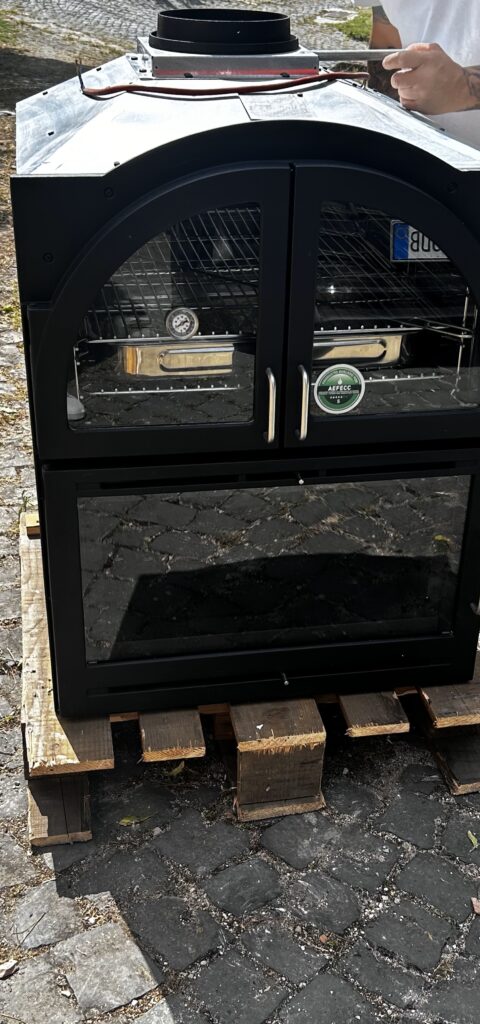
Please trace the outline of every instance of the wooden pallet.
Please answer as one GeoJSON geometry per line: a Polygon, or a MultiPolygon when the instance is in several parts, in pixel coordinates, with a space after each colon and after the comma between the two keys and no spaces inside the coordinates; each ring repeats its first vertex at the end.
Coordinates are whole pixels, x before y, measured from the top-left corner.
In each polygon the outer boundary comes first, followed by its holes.
{"type": "Polygon", "coordinates": [[[23,642],[22,703],[21,721],[28,788],[28,813],[30,842],[37,846],[91,839],[88,773],[115,768],[111,723],[134,718],[138,721],[143,760],[149,762],[200,757],[205,754],[205,743],[198,709],[175,711],[158,714],[112,715],[79,720],[67,720],[57,715],[54,703],[52,673],[47,625],[42,562],[39,534],[32,517],[22,516],[20,524],[20,546],[23,642]]]}
{"type": "Polygon", "coordinates": [[[451,791],[457,794],[480,790],[480,681],[461,686],[423,688],[415,685],[390,692],[349,695],[323,695],[313,699],[239,705],[217,704],[153,714],[136,712],[69,721],[57,715],[54,703],[38,520],[30,514],[21,516],[20,543],[23,629],[22,728],[29,793],[29,829],[31,844],[37,846],[91,839],[88,772],[115,768],[111,723],[138,721],[143,761],[148,762],[204,757],[205,747],[201,716],[213,716],[213,737],[234,746],[235,807],[240,820],[252,820],[317,809],[324,805],[321,788],[326,732],[317,705],[338,704],[345,721],[347,735],[354,739],[407,732],[411,725],[400,699],[406,694],[418,695],[428,712],[432,747],[451,791]]]}

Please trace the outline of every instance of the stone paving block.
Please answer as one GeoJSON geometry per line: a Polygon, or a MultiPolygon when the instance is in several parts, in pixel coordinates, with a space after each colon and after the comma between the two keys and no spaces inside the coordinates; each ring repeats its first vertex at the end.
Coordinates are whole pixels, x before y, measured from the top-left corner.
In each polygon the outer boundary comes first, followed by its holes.
{"type": "Polygon", "coordinates": [[[326,802],[328,808],[339,814],[351,817],[357,821],[365,819],[372,813],[381,809],[381,800],[374,791],[366,786],[357,783],[343,775],[328,780],[322,787],[326,802]]]}
{"type": "Polygon", "coordinates": [[[13,710],[13,706],[7,698],[0,694],[0,720],[12,714],[13,710]]]}
{"type": "Polygon", "coordinates": [[[22,963],[15,974],[0,983],[0,1018],[8,1024],[19,1021],[23,1024],[79,1024],[84,1018],[78,1007],[76,1000],[62,994],[63,985],[61,977],[46,960],[43,955],[22,963]]]}
{"type": "Polygon", "coordinates": [[[158,955],[172,967],[178,970],[182,970],[201,957],[205,956],[217,948],[222,944],[222,931],[207,911],[191,909],[183,899],[176,897],[165,897],[161,899],[135,903],[128,911],[128,922],[142,944],[146,944],[157,957],[158,955]]]}
{"type": "Polygon", "coordinates": [[[445,792],[445,786],[440,775],[433,764],[427,766],[415,764],[410,765],[401,773],[399,781],[399,791],[406,790],[419,794],[428,796],[436,793],[441,794],[445,792]]]}
{"type": "MultiPolygon", "coordinates": [[[[54,871],[56,876],[62,874],[75,864],[98,855],[99,846],[94,839],[89,841],[53,846],[49,848],[43,848],[34,854],[35,860],[39,858],[50,870],[54,871]]],[[[58,886],[63,890],[66,884],[64,880],[58,886]]]]}
{"type": "Polygon", "coordinates": [[[471,898],[475,894],[478,887],[473,880],[467,877],[448,861],[437,855],[431,854],[421,855],[417,854],[409,864],[403,868],[396,880],[397,888],[425,900],[442,913],[462,922],[472,913],[471,898]]]}
{"type": "Polygon", "coordinates": [[[0,730],[0,768],[5,768],[11,771],[19,771],[23,769],[23,752],[21,734],[19,726],[12,728],[0,730]]]}
{"type": "Polygon", "coordinates": [[[480,957],[480,917],[476,916],[470,929],[468,937],[466,941],[466,952],[473,955],[480,957]]]}
{"type": "Polygon", "coordinates": [[[330,878],[322,872],[312,872],[298,877],[294,882],[288,894],[288,899],[293,914],[305,925],[324,931],[329,931],[339,934],[343,933],[360,915],[360,908],[356,897],[352,891],[343,883],[330,878]]]}
{"type": "Polygon", "coordinates": [[[58,895],[56,879],[44,883],[27,892],[18,902],[13,912],[7,919],[7,928],[9,936],[25,949],[32,949],[64,940],[83,929],[82,919],[72,899],[62,897],[58,895]]]}
{"type": "Polygon", "coordinates": [[[93,1015],[114,1010],[145,994],[156,987],[158,980],[144,956],[126,930],[117,923],[108,923],[91,929],[57,944],[45,955],[50,962],[61,969],[66,976],[80,1006],[83,1011],[93,1015]]]}
{"type": "Polygon", "coordinates": [[[193,997],[200,1002],[207,1013],[221,1024],[261,1024],[272,1015],[286,995],[286,989],[238,954],[232,951],[219,958],[204,968],[192,986],[193,997]]]}
{"type": "Polygon", "coordinates": [[[388,1002],[401,1009],[418,1009],[424,999],[425,983],[421,978],[409,972],[393,966],[384,960],[380,960],[373,952],[363,945],[357,944],[339,963],[339,968],[353,980],[362,985],[367,991],[380,996],[388,1002]]]}
{"type": "Polygon", "coordinates": [[[480,818],[471,816],[464,816],[454,812],[449,820],[441,841],[444,848],[450,856],[456,857],[465,863],[477,865],[480,870],[480,818]],[[475,847],[468,835],[469,831],[478,841],[479,845],[475,847]]]}
{"type": "Polygon", "coordinates": [[[383,883],[397,861],[399,856],[399,851],[395,845],[384,838],[360,831],[357,826],[343,829],[339,841],[326,850],[325,856],[321,858],[322,863],[332,875],[350,885],[373,891],[383,883]]]}
{"type": "Polygon", "coordinates": [[[388,832],[423,849],[429,849],[434,845],[436,820],[441,818],[443,814],[442,808],[435,801],[423,796],[404,791],[397,794],[385,812],[375,822],[375,829],[379,831],[388,832]]]}
{"type": "Polygon", "coordinates": [[[455,963],[453,974],[437,984],[431,993],[426,1010],[433,1020],[448,1024],[478,1024],[479,1018],[480,965],[460,959],[455,963]]]}
{"type": "Polygon", "coordinates": [[[0,833],[0,889],[21,883],[31,881],[35,875],[31,860],[19,844],[9,835],[9,834],[5,833],[0,833]]]}
{"type": "Polygon", "coordinates": [[[135,1018],[134,1024],[209,1024],[205,1015],[189,1006],[178,996],[168,996],[145,1013],[140,1016],[135,1018]]]}
{"type": "Polygon", "coordinates": [[[278,1018],[283,1024],[341,1024],[370,1024],[379,1019],[376,1015],[373,1007],[366,1003],[350,983],[331,974],[323,974],[311,981],[302,991],[287,1002],[281,1009],[278,1018]]]}
{"type": "Polygon", "coordinates": [[[0,820],[12,819],[20,817],[26,814],[27,810],[27,785],[23,775],[5,774],[0,777],[0,820]]]}
{"type": "Polygon", "coordinates": [[[249,843],[247,836],[240,829],[222,822],[207,826],[200,813],[194,810],[189,809],[172,823],[170,830],[157,837],[154,842],[160,852],[171,860],[187,867],[196,875],[200,877],[210,873],[233,858],[238,857],[248,849],[249,843]]]}
{"type": "Polygon", "coordinates": [[[158,895],[164,892],[168,883],[168,872],[162,863],[156,850],[147,844],[140,847],[126,848],[113,852],[107,851],[107,856],[102,858],[99,854],[83,865],[81,875],[68,883],[74,895],[88,895],[109,891],[121,903],[130,898],[132,889],[141,899],[143,895],[158,895]]]}
{"type": "Polygon", "coordinates": [[[328,962],[328,957],[302,942],[297,936],[293,936],[283,931],[278,927],[266,921],[264,925],[242,935],[241,940],[243,945],[256,959],[286,978],[295,985],[309,980],[318,973],[328,962]]]}
{"type": "Polygon", "coordinates": [[[377,919],[366,926],[365,933],[367,939],[378,946],[402,957],[408,963],[424,971],[432,970],[438,962],[446,942],[453,937],[453,930],[451,925],[411,902],[404,900],[390,908],[377,919]]]}
{"type": "MultiPolygon", "coordinates": [[[[117,768],[100,793],[93,791],[92,806],[92,819],[94,835],[99,838],[108,837],[115,833],[124,840],[127,830],[131,834],[150,832],[155,827],[160,827],[169,823],[173,816],[171,795],[161,788],[146,784],[129,785],[117,778],[117,768]],[[120,825],[121,820],[135,817],[136,823],[130,826],[120,825]]],[[[126,773],[128,778],[129,768],[126,773]]]]}
{"type": "Polygon", "coordinates": [[[282,890],[281,881],[277,872],[258,858],[254,858],[245,863],[226,868],[217,874],[205,885],[205,889],[211,901],[227,912],[237,917],[241,917],[251,913],[270,902],[281,894],[282,890]]]}
{"type": "Polygon", "coordinates": [[[266,829],[262,838],[262,843],[265,848],[288,863],[293,867],[303,869],[325,852],[330,846],[337,847],[341,841],[341,829],[335,825],[324,815],[313,813],[308,813],[302,815],[288,816],[266,829]]]}

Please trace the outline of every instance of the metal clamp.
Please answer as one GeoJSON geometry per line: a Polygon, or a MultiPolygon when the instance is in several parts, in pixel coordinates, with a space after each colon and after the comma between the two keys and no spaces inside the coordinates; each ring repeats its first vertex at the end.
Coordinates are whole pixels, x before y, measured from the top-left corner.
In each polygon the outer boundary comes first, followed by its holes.
{"type": "Polygon", "coordinates": [[[272,443],[275,438],[276,406],[277,392],[277,386],[275,377],[271,368],[269,366],[266,370],[266,374],[268,382],[268,421],[266,436],[267,443],[272,443]]]}
{"type": "Polygon", "coordinates": [[[309,400],[309,376],[306,369],[303,365],[299,365],[298,368],[301,378],[302,390],[300,427],[298,432],[298,436],[301,441],[305,440],[307,436],[308,428],[309,400]]]}

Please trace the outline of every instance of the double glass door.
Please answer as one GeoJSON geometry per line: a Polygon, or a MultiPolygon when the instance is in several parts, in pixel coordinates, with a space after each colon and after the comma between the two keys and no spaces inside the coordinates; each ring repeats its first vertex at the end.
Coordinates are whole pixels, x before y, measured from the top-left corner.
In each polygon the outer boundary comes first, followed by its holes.
{"type": "Polygon", "coordinates": [[[177,187],[125,215],[72,274],[49,318],[36,373],[35,403],[41,458],[127,456],[356,444],[476,435],[480,389],[477,303],[480,250],[461,221],[434,200],[397,180],[355,168],[287,164],[221,173],[177,187]],[[54,379],[61,379],[61,402],[46,403],[54,379]]]}

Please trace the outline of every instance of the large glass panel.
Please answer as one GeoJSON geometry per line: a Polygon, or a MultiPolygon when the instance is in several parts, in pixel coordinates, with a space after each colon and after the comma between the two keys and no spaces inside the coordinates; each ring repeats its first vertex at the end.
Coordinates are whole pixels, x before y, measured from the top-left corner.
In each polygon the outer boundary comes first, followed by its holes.
{"type": "Polygon", "coordinates": [[[183,492],[80,497],[78,503],[83,590],[86,656],[89,662],[219,651],[226,652],[317,643],[442,634],[452,628],[460,556],[469,488],[467,476],[301,486],[205,490],[183,492]]]}
{"type": "Polygon", "coordinates": [[[260,207],[245,203],[232,208],[209,210],[174,225],[139,249],[102,288],[82,322],[73,354],[67,401],[68,420],[72,429],[249,422],[253,417],[255,353],[258,312],[260,233],[260,207]]]}
{"type": "Polygon", "coordinates": [[[321,212],[314,311],[313,360],[310,396],[310,414],[316,417],[331,414],[361,415],[450,410],[479,406],[480,398],[480,372],[474,350],[477,310],[464,279],[438,246],[415,228],[377,211],[346,203],[324,203],[321,212]],[[344,366],[344,370],[331,370],[336,366],[344,366]]]}

